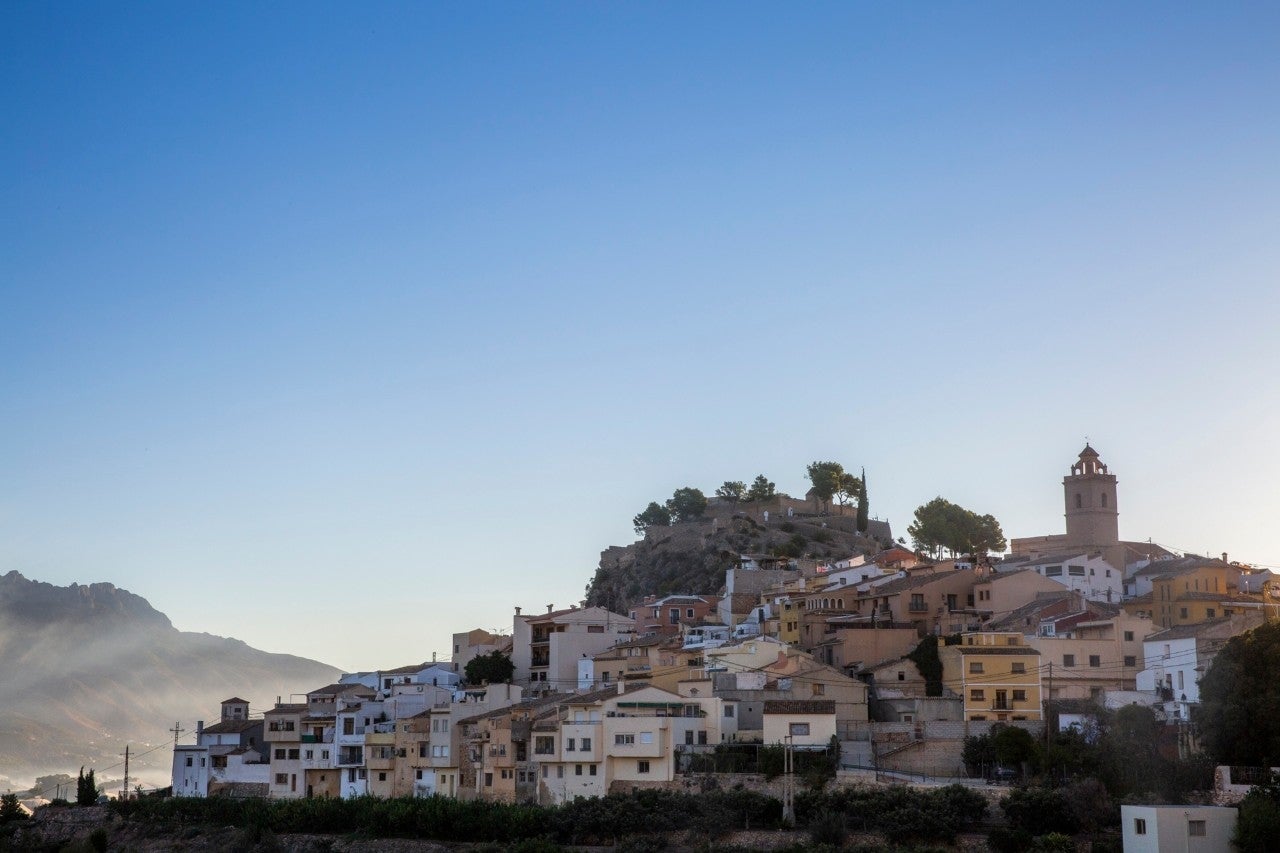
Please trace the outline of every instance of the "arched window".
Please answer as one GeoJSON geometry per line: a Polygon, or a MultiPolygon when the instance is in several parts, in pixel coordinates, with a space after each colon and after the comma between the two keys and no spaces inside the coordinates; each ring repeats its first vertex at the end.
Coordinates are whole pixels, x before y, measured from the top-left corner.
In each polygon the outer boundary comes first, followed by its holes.
{"type": "Polygon", "coordinates": [[[1082,496],[1079,492],[1075,496],[1075,504],[1076,508],[1082,508],[1082,496]]]}
{"type": "Polygon", "coordinates": [[[843,600],[842,598],[838,598],[836,604],[837,609],[843,609],[844,605],[843,604],[843,600]]]}
{"type": "Polygon", "coordinates": [[[1101,496],[1101,503],[1102,507],[1107,507],[1108,503],[1108,495],[1104,492],[1101,496]]]}

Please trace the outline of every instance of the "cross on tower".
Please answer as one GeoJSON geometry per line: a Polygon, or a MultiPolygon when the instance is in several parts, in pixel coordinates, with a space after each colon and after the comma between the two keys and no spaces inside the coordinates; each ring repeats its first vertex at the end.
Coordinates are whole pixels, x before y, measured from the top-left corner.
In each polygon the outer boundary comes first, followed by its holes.
{"type": "Polygon", "coordinates": [[[175,747],[177,747],[180,734],[185,732],[185,729],[181,728],[180,723],[175,722],[174,727],[168,730],[174,734],[174,741],[175,747]]]}

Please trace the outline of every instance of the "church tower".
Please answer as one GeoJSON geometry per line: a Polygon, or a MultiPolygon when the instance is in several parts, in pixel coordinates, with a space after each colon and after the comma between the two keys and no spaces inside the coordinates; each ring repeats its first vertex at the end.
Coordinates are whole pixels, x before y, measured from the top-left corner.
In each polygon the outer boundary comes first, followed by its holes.
{"type": "MultiPolygon", "coordinates": [[[[1098,452],[1087,444],[1063,481],[1064,489],[1066,525],[1066,542],[1072,546],[1083,546],[1113,554],[1119,549],[1117,493],[1117,479],[1101,461],[1098,452]]],[[[1119,568],[1124,568],[1122,559],[1119,568]]]]}

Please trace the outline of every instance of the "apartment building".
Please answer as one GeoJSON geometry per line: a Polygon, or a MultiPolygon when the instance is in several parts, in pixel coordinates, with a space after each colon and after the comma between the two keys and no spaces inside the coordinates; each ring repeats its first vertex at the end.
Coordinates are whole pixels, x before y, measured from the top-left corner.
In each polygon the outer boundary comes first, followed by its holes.
{"type": "Polygon", "coordinates": [[[600,607],[574,607],[556,611],[549,604],[547,613],[535,616],[524,615],[518,607],[513,619],[512,656],[515,683],[545,691],[573,691],[578,683],[578,662],[613,646],[621,640],[633,638],[635,631],[635,620],[600,607]]]}
{"type": "Polygon", "coordinates": [[[963,698],[965,720],[984,721],[1042,720],[1041,663],[1039,651],[1028,644],[1020,632],[971,632],[962,634],[960,645],[941,646],[938,650],[943,666],[944,688],[963,698]]]}

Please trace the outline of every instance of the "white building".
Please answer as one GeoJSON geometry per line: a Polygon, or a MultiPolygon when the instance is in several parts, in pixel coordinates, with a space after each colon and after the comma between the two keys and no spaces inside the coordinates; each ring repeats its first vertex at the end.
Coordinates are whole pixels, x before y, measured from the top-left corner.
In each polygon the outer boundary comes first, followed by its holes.
{"type": "Polygon", "coordinates": [[[206,728],[202,721],[197,722],[194,745],[175,745],[171,775],[174,797],[203,797],[225,793],[237,796],[266,796],[270,769],[263,741],[263,719],[250,719],[248,700],[235,697],[221,702],[221,718],[218,723],[206,728]]]}
{"type": "Polygon", "coordinates": [[[1232,849],[1231,840],[1237,820],[1237,809],[1228,807],[1167,805],[1147,806],[1122,805],[1122,827],[1123,849],[1126,853],[1161,853],[1165,851],[1179,851],[1183,853],[1229,853],[1232,849]]]}

